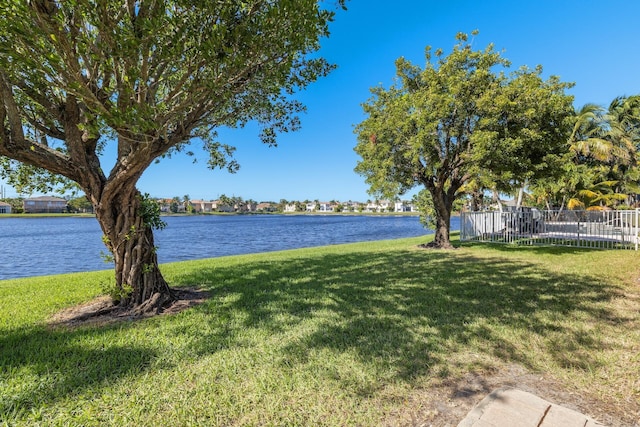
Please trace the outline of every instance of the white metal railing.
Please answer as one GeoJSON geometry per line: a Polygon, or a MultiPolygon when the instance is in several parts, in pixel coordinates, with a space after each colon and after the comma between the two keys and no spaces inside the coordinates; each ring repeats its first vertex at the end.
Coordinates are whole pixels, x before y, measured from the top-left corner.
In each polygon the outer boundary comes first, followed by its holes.
{"type": "Polygon", "coordinates": [[[639,239],[639,221],[640,209],[619,211],[576,211],[572,210],[552,211],[542,211],[532,208],[521,208],[517,210],[504,211],[462,212],[461,217],[460,233],[462,241],[473,241],[505,243],[514,243],[522,245],[559,245],[606,249],[638,249],[639,239]]]}

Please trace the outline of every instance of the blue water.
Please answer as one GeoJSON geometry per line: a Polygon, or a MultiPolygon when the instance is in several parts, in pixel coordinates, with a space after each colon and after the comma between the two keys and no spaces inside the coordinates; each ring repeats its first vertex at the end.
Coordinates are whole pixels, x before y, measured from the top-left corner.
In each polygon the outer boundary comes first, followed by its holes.
{"type": "MultiPolygon", "coordinates": [[[[168,225],[165,229],[156,231],[155,238],[160,263],[217,257],[227,255],[253,253],[354,242],[391,239],[420,236],[433,233],[423,228],[416,216],[365,216],[313,215],[238,215],[226,216],[202,215],[198,216],[172,216],[163,218],[168,225]]],[[[0,217],[0,280],[13,278],[108,269],[113,266],[104,262],[101,255],[107,251],[102,242],[102,233],[95,218],[58,217],[18,218],[4,218],[0,217]]],[[[453,217],[451,226],[453,231],[459,229],[459,218],[453,217]]]]}

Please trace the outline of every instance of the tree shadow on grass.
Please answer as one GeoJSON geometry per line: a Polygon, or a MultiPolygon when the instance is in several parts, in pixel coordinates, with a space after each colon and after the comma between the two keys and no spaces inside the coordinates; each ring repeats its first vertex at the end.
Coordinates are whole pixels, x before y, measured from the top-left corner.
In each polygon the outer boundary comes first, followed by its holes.
{"type": "Polygon", "coordinates": [[[502,252],[511,253],[518,251],[525,251],[528,253],[550,255],[557,255],[559,256],[573,254],[579,254],[587,252],[591,252],[598,249],[583,247],[554,245],[519,245],[514,243],[482,242],[469,241],[467,242],[461,242],[458,247],[467,247],[480,248],[502,252]]]}
{"type": "MultiPolygon", "coordinates": [[[[239,259],[230,266],[214,260],[174,278],[172,284],[208,288],[212,298],[183,317],[166,318],[163,334],[189,335],[188,358],[212,354],[224,349],[246,347],[248,353],[254,343],[243,333],[250,328],[265,333],[259,336],[275,337],[274,362],[295,370],[322,352],[355,357],[358,363],[372,367],[378,379],[356,383],[355,388],[361,395],[370,395],[386,381],[411,382],[428,374],[447,377],[454,353],[470,349],[535,369],[539,352],[559,366],[581,369],[597,368],[600,363],[596,353],[605,346],[596,328],[589,329],[586,324],[618,324],[624,321],[606,303],[620,295],[621,290],[590,275],[563,276],[535,262],[498,256],[481,258],[465,248],[452,251],[420,250],[410,247],[403,251],[380,252],[327,250],[296,258],[265,254],[257,258],[239,259]],[[523,344],[540,346],[538,353],[524,350],[523,344]]],[[[137,376],[161,356],[157,351],[143,346],[113,344],[136,323],[111,327],[48,330],[44,326],[6,332],[0,336],[0,364],[3,392],[0,396],[0,418],[17,419],[26,411],[73,396],[103,383],[137,376]],[[10,379],[16,376],[21,379],[14,384],[10,379]]],[[[336,371],[335,379],[354,390],[353,377],[342,375],[348,366],[336,371]]]]}
{"type": "MultiPolygon", "coordinates": [[[[523,350],[522,345],[535,345],[558,365],[586,370],[600,365],[594,353],[604,347],[600,335],[584,326],[589,323],[622,321],[605,304],[620,294],[620,289],[588,275],[575,276],[561,275],[533,262],[506,258],[477,258],[469,251],[424,251],[409,248],[405,251],[346,253],[328,253],[296,259],[255,261],[232,267],[212,267],[178,278],[185,284],[199,283],[208,286],[213,297],[211,302],[195,309],[213,312],[212,316],[230,316],[234,313],[243,313],[243,328],[265,329],[271,334],[283,334],[305,320],[317,319],[312,330],[293,340],[282,339],[282,356],[290,363],[304,363],[311,351],[355,352],[362,363],[380,366],[397,380],[408,381],[426,374],[446,375],[448,360],[452,352],[463,351],[471,345],[506,362],[515,362],[534,369],[539,353],[523,350]],[[523,333],[531,342],[523,344],[523,333]]],[[[220,337],[204,335],[193,342],[197,352],[206,353],[213,350],[212,342],[220,337]]]]}
{"type": "Polygon", "coordinates": [[[0,397],[0,420],[19,419],[26,413],[45,404],[50,404],[98,384],[117,380],[140,372],[146,369],[155,356],[154,352],[144,348],[127,347],[114,345],[109,342],[109,329],[52,329],[38,326],[0,334],[0,371],[4,389],[0,397]],[[82,343],[84,338],[89,338],[97,343],[102,341],[102,345],[82,343]],[[19,378],[14,384],[11,378],[19,378]]]}

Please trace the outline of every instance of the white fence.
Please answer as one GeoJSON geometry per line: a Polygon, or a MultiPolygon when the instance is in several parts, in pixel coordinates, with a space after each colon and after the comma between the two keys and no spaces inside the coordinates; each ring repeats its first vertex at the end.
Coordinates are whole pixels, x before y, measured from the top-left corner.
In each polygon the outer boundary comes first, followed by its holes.
{"type": "Polygon", "coordinates": [[[530,208],[522,208],[513,211],[462,212],[461,217],[461,241],[509,243],[524,245],[557,245],[607,249],[638,249],[639,239],[639,209],[620,211],[576,211],[572,210],[552,211],[542,211],[530,208]]]}

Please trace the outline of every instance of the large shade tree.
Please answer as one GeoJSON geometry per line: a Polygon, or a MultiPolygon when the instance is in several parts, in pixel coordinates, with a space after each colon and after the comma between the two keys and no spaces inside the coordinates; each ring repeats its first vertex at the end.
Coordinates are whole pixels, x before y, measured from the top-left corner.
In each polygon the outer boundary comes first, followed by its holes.
{"type": "Polygon", "coordinates": [[[209,166],[238,168],[232,156],[233,148],[216,140],[216,129],[222,126],[238,127],[255,120],[262,125],[261,138],[266,144],[276,144],[276,134],[298,128],[297,113],[304,109],[291,95],[331,70],[331,64],[311,54],[319,49],[319,39],[328,35],[328,25],[335,13],[324,6],[322,0],[258,0],[236,1],[200,0],[2,0],[0,10],[0,161],[13,181],[22,185],[44,180],[77,183],[92,204],[115,264],[115,283],[120,304],[142,312],[159,309],[175,297],[158,268],[152,228],[159,225],[157,211],[147,204],[136,187],[137,180],[154,160],[185,148],[192,140],[201,140],[210,155],[209,166]],[[108,145],[115,145],[115,164],[103,166],[101,154],[108,145]]]}
{"type": "Polygon", "coordinates": [[[372,89],[373,96],[363,107],[367,118],[356,127],[358,141],[355,151],[362,157],[355,170],[365,176],[371,192],[393,197],[417,186],[425,188],[430,193],[435,225],[434,247],[450,247],[449,235],[451,214],[454,202],[464,191],[464,186],[472,181],[484,182],[489,176],[497,186],[518,186],[552,169],[554,158],[564,151],[573,112],[572,98],[564,93],[570,84],[560,82],[555,76],[543,81],[540,67],[533,70],[522,68],[509,75],[503,74],[509,63],[490,45],[483,50],[473,50],[466,34],[457,34],[458,42],[447,57],[439,50],[432,54],[430,47],[426,51],[426,65],[423,69],[402,58],[396,61],[397,83],[389,89],[378,87],[372,89]]]}

